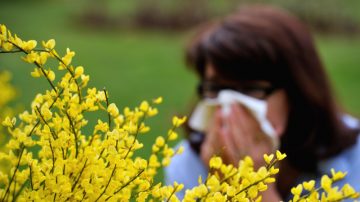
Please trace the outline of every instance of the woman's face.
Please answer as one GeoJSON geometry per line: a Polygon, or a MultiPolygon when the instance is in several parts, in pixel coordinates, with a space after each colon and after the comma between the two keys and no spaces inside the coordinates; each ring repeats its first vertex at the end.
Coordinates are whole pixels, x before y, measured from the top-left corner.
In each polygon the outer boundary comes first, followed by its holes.
{"type": "Polygon", "coordinates": [[[275,130],[275,131],[279,138],[284,132],[287,126],[288,117],[289,111],[289,105],[287,96],[284,89],[278,88],[273,88],[270,82],[262,80],[254,80],[241,82],[232,82],[225,79],[219,77],[214,68],[211,64],[206,66],[204,75],[205,79],[202,95],[204,97],[216,97],[217,95],[216,89],[223,89],[227,87],[239,91],[244,94],[259,99],[264,100],[268,103],[267,117],[270,122],[275,130]]]}

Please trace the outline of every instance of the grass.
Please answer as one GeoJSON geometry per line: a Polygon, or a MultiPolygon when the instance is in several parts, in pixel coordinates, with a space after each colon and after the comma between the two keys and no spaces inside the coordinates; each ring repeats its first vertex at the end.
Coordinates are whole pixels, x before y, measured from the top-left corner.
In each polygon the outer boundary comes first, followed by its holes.
{"type": "MultiPolygon", "coordinates": [[[[152,134],[142,137],[146,148],[138,154],[145,157],[150,150],[150,146],[156,135],[164,135],[169,127],[172,115],[186,113],[189,101],[195,92],[196,77],[185,68],[183,61],[184,44],[189,37],[189,33],[172,33],[151,31],[143,32],[132,30],[96,30],[77,27],[73,19],[76,12],[80,11],[82,4],[70,1],[9,1],[0,3],[0,23],[6,24],[12,31],[24,39],[44,40],[54,38],[57,42],[57,50],[62,53],[68,46],[77,53],[74,64],[84,66],[87,72],[91,77],[90,86],[94,86],[100,89],[106,87],[110,93],[110,100],[122,108],[126,106],[134,107],[144,99],[150,99],[160,96],[164,96],[164,102],[160,107],[160,115],[148,122],[152,127],[152,134]]],[[[347,39],[346,37],[322,36],[318,35],[316,39],[319,46],[320,53],[325,63],[339,101],[343,103],[345,109],[355,115],[360,116],[360,95],[357,90],[360,85],[360,62],[358,58],[360,54],[360,38],[347,39]]],[[[28,108],[32,99],[36,93],[48,88],[46,81],[30,78],[30,72],[33,67],[23,63],[17,55],[5,56],[0,54],[0,69],[9,69],[13,74],[13,82],[19,90],[18,100],[28,108]]]]}
{"type": "Polygon", "coordinates": [[[360,52],[360,38],[336,38],[332,37],[318,36],[317,39],[319,49],[324,62],[326,66],[331,80],[333,85],[334,91],[338,99],[339,103],[341,103],[346,111],[353,115],[360,116],[360,102],[359,104],[360,96],[359,92],[360,80],[359,78],[360,74],[360,62],[359,58],[360,52]]]}

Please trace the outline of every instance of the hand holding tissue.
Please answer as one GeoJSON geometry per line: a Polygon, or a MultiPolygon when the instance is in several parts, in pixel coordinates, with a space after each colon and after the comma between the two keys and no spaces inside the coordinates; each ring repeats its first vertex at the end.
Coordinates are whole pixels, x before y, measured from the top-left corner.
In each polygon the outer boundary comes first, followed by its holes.
{"type": "Polygon", "coordinates": [[[210,123],[212,117],[213,117],[215,110],[217,106],[221,106],[221,109],[224,116],[230,115],[231,110],[231,104],[238,103],[242,105],[247,108],[258,122],[262,131],[269,137],[272,141],[274,148],[278,148],[278,140],[274,129],[271,124],[266,117],[267,109],[267,102],[263,100],[256,99],[233,90],[221,90],[216,98],[207,98],[199,102],[189,120],[189,126],[193,129],[201,132],[205,132],[210,123]]]}

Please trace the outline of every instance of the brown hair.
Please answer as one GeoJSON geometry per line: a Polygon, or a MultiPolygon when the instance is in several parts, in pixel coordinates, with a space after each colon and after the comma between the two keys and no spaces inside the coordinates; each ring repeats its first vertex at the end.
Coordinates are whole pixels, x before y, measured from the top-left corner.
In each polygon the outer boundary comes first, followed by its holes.
{"type": "Polygon", "coordinates": [[[194,69],[203,80],[205,67],[210,62],[214,67],[216,72],[223,78],[234,81],[251,80],[267,80],[285,90],[289,99],[290,111],[287,129],[281,139],[281,151],[288,154],[288,160],[292,166],[300,171],[317,172],[317,161],[335,155],[356,142],[356,136],[360,129],[350,129],[344,125],[341,118],[342,114],[336,105],[327,76],[314,45],[311,35],[306,27],[296,18],[281,10],[265,6],[253,6],[244,8],[235,13],[220,20],[214,21],[204,26],[190,43],[187,49],[186,58],[188,65],[194,69]]]}

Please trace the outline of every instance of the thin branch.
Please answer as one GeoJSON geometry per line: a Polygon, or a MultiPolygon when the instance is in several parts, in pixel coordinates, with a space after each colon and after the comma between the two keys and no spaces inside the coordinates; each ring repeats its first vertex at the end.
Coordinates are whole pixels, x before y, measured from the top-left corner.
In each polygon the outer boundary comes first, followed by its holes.
{"type": "MultiPolygon", "coordinates": [[[[19,50],[5,51],[0,51],[0,55],[2,53],[15,53],[24,52],[24,51],[19,49],[19,50]]],[[[33,49],[33,51],[42,52],[48,52],[50,51],[39,49],[33,49]]]]}
{"type": "Polygon", "coordinates": [[[106,186],[102,192],[99,196],[95,201],[96,202],[97,201],[102,197],[110,183],[113,176],[115,172],[116,168],[116,163],[113,169],[112,173],[108,181],[106,186]]]}
{"type": "Polygon", "coordinates": [[[50,173],[53,173],[55,166],[55,157],[53,148],[51,143],[51,139],[49,139],[49,143],[52,155],[52,167],[50,171],[50,173]]]}
{"type": "Polygon", "coordinates": [[[177,189],[179,185],[175,187],[174,188],[174,189],[167,200],[165,201],[168,202],[169,202],[172,196],[173,196],[177,189]]]}
{"type": "Polygon", "coordinates": [[[19,190],[15,195],[13,199],[13,202],[15,202],[20,194],[27,184],[29,180],[27,179],[22,185],[19,190]]]}
{"type": "Polygon", "coordinates": [[[5,192],[4,197],[0,200],[3,201],[6,199],[8,192],[9,194],[10,188],[15,178],[16,172],[18,171],[20,164],[21,159],[24,151],[25,149],[25,147],[22,143],[20,150],[20,152],[17,164],[15,168],[15,170],[12,176],[8,186],[5,192]]]}
{"type": "Polygon", "coordinates": [[[124,188],[126,187],[132,182],[140,176],[145,170],[146,169],[142,169],[140,172],[126,183],[120,187],[117,191],[113,192],[115,193],[109,196],[109,197],[105,199],[105,201],[109,200],[111,197],[115,195],[119,192],[124,188]]]}
{"type": "Polygon", "coordinates": [[[146,117],[147,111],[146,112],[145,110],[144,115],[141,120],[142,121],[137,122],[139,123],[137,127],[136,134],[135,132],[135,137],[132,143],[132,144],[129,148],[125,156],[124,157],[125,160],[131,151],[137,139],[137,135],[138,136],[141,125],[141,123],[143,123],[144,122],[146,117]]]}
{"type": "Polygon", "coordinates": [[[45,119],[41,113],[39,108],[40,107],[36,106],[36,109],[39,114],[42,121],[49,127],[50,131],[50,132],[52,135],[55,141],[58,137],[55,133],[51,128],[50,126],[45,119]]]}
{"type": "Polygon", "coordinates": [[[86,164],[88,160],[89,159],[86,159],[84,165],[81,170],[79,174],[79,175],[75,181],[75,183],[73,185],[71,190],[74,191],[75,188],[77,184],[80,179],[83,172],[86,166],[86,164]]]}
{"type": "Polygon", "coordinates": [[[32,168],[32,162],[29,166],[29,170],[30,184],[31,190],[33,190],[34,189],[33,184],[32,168]]]}
{"type": "Polygon", "coordinates": [[[75,128],[71,119],[70,115],[65,111],[65,115],[66,114],[68,119],[71,126],[72,131],[74,135],[75,147],[76,151],[75,158],[77,158],[78,154],[78,146],[77,131],[76,133],[75,128]]]}
{"type": "Polygon", "coordinates": [[[77,79],[76,80],[74,72],[70,69],[68,65],[66,65],[63,61],[57,54],[53,54],[56,59],[61,63],[64,65],[67,70],[71,75],[75,82],[76,83],[79,97],[79,103],[83,102],[82,101],[82,97],[81,92],[77,79]]]}
{"type": "MultiPolygon", "coordinates": [[[[57,93],[57,90],[52,82],[48,77],[48,76],[41,65],[38,62],[34,61],[33,63],[39,68],[49,83],[53,90],[57,93]]],[[[11,43],[12,44],[16,47],[23,52],[27,54],[29,54],[28,52],[23,49],[13,42],[8,40],[7,42],[11,43]]]]}
{"type": "MultiPolygon", "coordinates": [[[[109,101],[106,89],[105,88],[103,89],[105,96],[106,100],[107,108],[109,107],[109,101]]],[[[107,112],[108,114],[108,120],[109,130],[111,127],[111,116],[109,112],[107,112]]]]}

